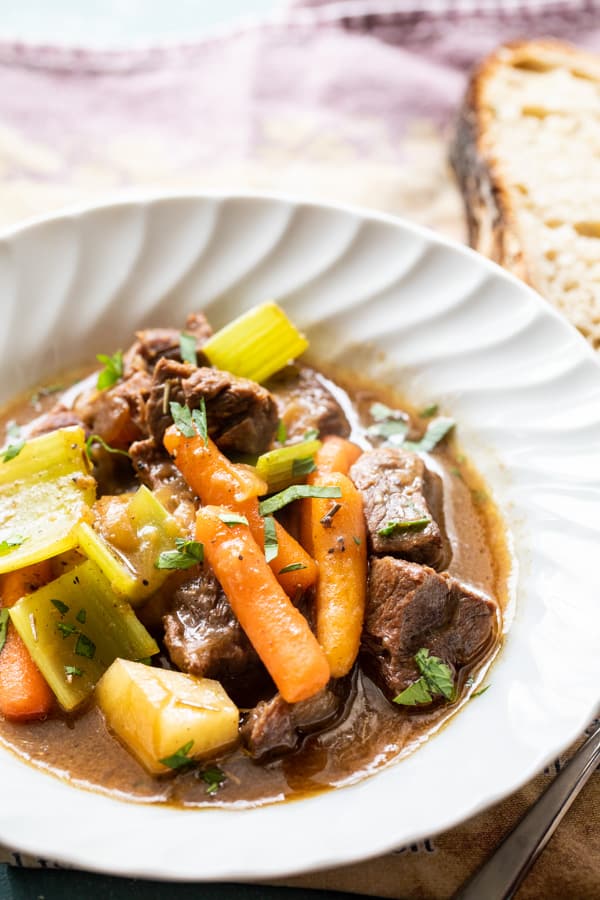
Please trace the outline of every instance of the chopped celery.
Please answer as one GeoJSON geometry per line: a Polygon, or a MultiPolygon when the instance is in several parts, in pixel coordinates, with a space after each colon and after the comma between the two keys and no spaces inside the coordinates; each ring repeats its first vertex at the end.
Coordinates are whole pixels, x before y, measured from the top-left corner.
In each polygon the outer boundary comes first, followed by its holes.
{"type": "Polygon", "coordinates": [[[0,573],[14,570],[57,555],[78,545],[75,529],[79,521],[89,516],[89,507],[95,500],[95,482],[89,473],[89,465],[85,452],[85,436],[82,428],[73,427],[58,430],[27,441],[17,456],[0,464],[0,546],[4,552],[0,556],[0,573]]]}
{"type": "Polygon", "coordinates": [[[9,611],[11,620],[41,672],[55,694],[61,706],[68,711],[74,709],[86,699],[105,670],[118,658],[137,660],[145,658],[159,652],[156,643],[138,619],[128,603],[115,595],[108,581],[93,561],[87,560],[64,575],[18,601],[9,611]]]}
{"type": "Polygon", "coordinates": [[[308,440],[269,451],[261,455],[256,462],[256,468],[258,475],[267,482],[269,492],[279,491],[293,483],[300,481],[314,468],[314,456],[321,446],[321,442],[317,440],[308,440]]]}
{"type": "Polygon", "coordinates": [[[181,532],[175,520],[147,488],[142,485],[125,506],[124,513],[130,526],[128,537],[134,537],[135,549],[122,549],[85,522],[78,524],[77,535],[81,551],[96,563],[110,583],[113,590],[126,598],[133,604],[141,602],[157,590],[169,575],[168,571],[156,568],[155,563],[161,553],[175,548],[175,539],[181,536],[181,532]]]}
{"type": "Polygon", "coordinates": [[[283,310],[276,303],[265,303],[238,317],[214,334],[202,347],[202,351],[212,365],[240,377],[244,377],[259,382],[264,381],[302,353],[308,348],[308,342],[289,320],[283,310]]]}

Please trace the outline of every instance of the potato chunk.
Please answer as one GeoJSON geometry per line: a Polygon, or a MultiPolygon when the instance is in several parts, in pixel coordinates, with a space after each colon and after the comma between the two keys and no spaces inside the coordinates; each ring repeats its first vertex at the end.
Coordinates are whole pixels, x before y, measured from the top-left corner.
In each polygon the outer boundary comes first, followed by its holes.
{"type": "Polygon", "coordinates": [[[237,741],[239,712],[219,682],[208,679],[201,679],[179,672],[156,668],[118,658],[106,672],[96,687],[96,698],[109,726],[138,760],[153,774],[164,774],[178,764],[167,766],[160,761],[176,756],[184,762],[186,756],[191,759],[211,755],[233,745],[237,741]]]}

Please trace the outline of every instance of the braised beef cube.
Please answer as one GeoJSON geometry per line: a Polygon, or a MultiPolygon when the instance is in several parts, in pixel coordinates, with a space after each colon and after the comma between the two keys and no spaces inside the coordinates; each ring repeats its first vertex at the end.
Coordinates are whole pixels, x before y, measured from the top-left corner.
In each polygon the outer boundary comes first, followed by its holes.
{"type": "Polygon", "coordinates": [[[147,412],[149,426],[157,443],[161,443],[166,429],[172,422],[169,407],[171,401],[186,404],[192,409],[199,408],[201,399],[205,400],[209,435],[224,452],[234,452],[248,454],[260,454],[269,448],[276,432],[278,419],[276,405],[270,393],[255,382],[233,376],[227,372],[207,367],[196,368],[188,364],[162,359],[156,365],[147,412]]]}
{"type": "Polygon", "coordinates": [[[451,548],[444,529],[441,481],[435,473],[430,472],[417,454],[394,447],[381,447],[364,453],[351,468],[350,476],[362,495],[370,548],[374,553],[398,555],[412,561],[425,563],[439,569],[446,568],[451,560],[451,548]]]}
{"type": "Polygon", "coordinates": [[[173,513],[187,531],[186,526],[192,522],[195,512],[195,495],[165,450],[157,446],[152,437],[129,445],[129,452],[131,463],[140,481],[155,493],[160,502],[164,505],[168,512],[173,513]]]}
{"type": "Polygon", "coordinates": [[[137,371],[129,377],[117,382],[114,386],[100,391],[94,390],[78,397],[74,405],[74,411],[86,425],[90,432],[98,435],[110,446],[125,450],[130,443],[146,435],[146,400],[150,394],[151,382],[150,376],[145,371],[137,371]]]}
{"type": "Polygon", "coordinates": [[[26,430],[27,437],[37,437],[59,429],[76,426],[81,427],[85,429],[85,425],[77,414],[72,410],[65,407],[59,403],[48,412],[41,415],[33,420],[26,430]]]}
{"type": "Polygon", "coordinates": [[[284,369],[270,380],[267,385],[276,400],[279,418],[285,423],[288,440],[299,440],[308,431],[316,429],[321,436],[333,434],[348,438],[351,429],[343,409],[326,386],[321,375],[309,368],[291,365],[284,369]]]}
{"type": "Polygon", "coordinates": [[[185,326],[182,330],[167,328],[153,328],[136,332],[136,340],[124,355],[124,368],[126,376],[139,369],[151,370],[160,358],[166,358],[181,362],[180,339],[182,332],[190,335],[196,339],[196,351],[199,363],[206,364],[206,360],[201,353],[201,348],[212,335],[212,328],[202,313],[192,313],[187,318],[185,326]]]}
{"type": "Polygon", "coordinates": [[[441,658],[455,674],[463,667],[470,667],[481,661],[493,645],[498,627],[498,611],[494,602],[460,583],[446,573],[441,574],[426,566],[391,557],[372,557],[370,567],[367,602],[361,652],[366,668],[385,693],[392,699],[421,677],[414,657],[421,648],[427,648],[430,654],[441,658]]]}
{"type": "Polygon", "coordinates": [[[296,749],[305,735],[317,732],[331,725],[343,709],[346,692],[341,691],[334,682],[331,687],[327,687],[309,699],[293,704],[287,703],[278,693],[268,700],[259,702],[249,714],[241,729],[242,740],[247,750],[254,759],[261,759],[282,754],[296,749]]]}
{"type": "MultiPolygon", "coordinates": [[[[194,567],[187,578],[174,591],[170,610],[164,618],[164,641],[172,661],[180,670],[201,677],[213,678],[222,682],[226,689],[233,694],[237,683],[243,696],[249,693],[254,697],[258,685],[264,686],[268,679],[257,655],[236,617],[225,594],[213,573],[202,567],[194,567]]],[[[237,693],[235,700],[241,696],[237,693]]]]}

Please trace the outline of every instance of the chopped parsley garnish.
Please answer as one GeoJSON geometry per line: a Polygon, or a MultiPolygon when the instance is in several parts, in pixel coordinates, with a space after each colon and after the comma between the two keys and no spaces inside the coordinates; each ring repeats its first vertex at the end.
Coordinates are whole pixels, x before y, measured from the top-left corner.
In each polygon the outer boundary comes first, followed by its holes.
{"type": "Polygon", "coordinates": [[[9,618],[9,614],[8,609],[4,608],[0,610],[0,652],[1,652],[6,642],[8,625],[9,618]]]}
{"type": "Polygon", "coordinates": [[[231,512],[227,512],[218,515],[218,517],[222,522],[230,527],[234,525],[239,524],[248,526],[248,520],[245,516],[231,512]]]}
{"type": "Polygon", "coordinates": [[[448,700],[454,700],[454,680],[451,668],[436,656],[430,656],[428,648],[421,648],[415,656],[415,661],[421,674],[420,678],[395,697],[393,702],[402,705],[419,705],[429,703],[434,699],[441,696],[448,700]]]}
{"type": "Polygon", "coordinates": [[[77,640],[75,648],[75,654],[89,659],[93,659],[96,651],[96,646],[92,640],[84,634],[80,633],[77,640]]]}
{"type": "Polygon", "coordinates": [[[206,446],[208,437],[206,409],[204,397],[200,397],[200,408],[192,410],[186,405],[182,405],[172,400],[169,404],[170,411],[174,423],[178,430],[186,437],[191,438],[199,435],[203,440],[206,446]]]}
{"type": "Polygon", "coordinates": [[[491,684],[488,684],[472,694],[470,698],[475,698],[480,696],[484,694],[491,686],[491,684]]]}
{"type": "Polygon", "coordinates": [[[292,473],[293,477],[299,477],[315,471],[316,465],[312,456],[294,459],[292,463],[292,473]]]}
{"type": "Polygon", "coordinates": [[[278,423],[276,435],[276,440],[281,444],[285,444],[287,437],[287,429],[286,425],[284,421],[280,419],[278,423]]]}
{"type": "Polygon", "coordinates": [[[112,447],[98,434],[92,434],[86,439],[85,446],[86,454],[91,461],[92,457],[92,448],[93,444],[98,444],[106,451],[112,454],[122,455],[130,459],[130,454],[124,450],[112,447]]]}
{"type": "Polygon", "coordinates": [[[183,332],[179,336],[179,343],[180,353],[182,361],[189,363],[197,367],[196,339],[193,335],[183,332]]]}
{"type": "Polygon", "coordinates": [[[189,755],[195,741],[190,740],[171,755],[159,760],[162,765],[175,770],[188,765],[192,762],[189,755]]]}
{"type": "Polygon", "coordinates": [[[87,614],[86,610],[83,608],[81,609],[80,609],[76,616],[76,620],[81,624],[86,624],[87,614]]]}
{"type": "Polygon", "coordinates": [[[320,523],[325,527],[328,528],[332,527],[332,522],[333,518],[336,514],[341,508],[341,504],[336,502],[335,502],[324,516],[320,519],[320,523]]]}
{"type": "Polygon", "coordinates": [[[454,428],[455,424],[453,419],[445,417],[440,417],[430,422],[424,436],[418,442],[404,441],[403,448],[416,452],[431,452],[440,441],[454,428]]]}
{"type": "Polygon", "coordinates": [[[317,439],[319,436],[319,430],[315,428],[310,428],[305,432],[303,436],[303,440],[306,441],[317,439]]]}
{"type": "Polygon", "coordinates": [[[206,793],[212,795],[216,793],[226,779],[225,773],[217,766],[210,766],[199,772],[199,777],[207,784],[206,793]]]}
{"type": "Polygon", "coordinates": [[[305,564],[298,562],[296,563],[291,563],[279,570],[279,574],[285,574],[291,572],[296,571],[307,568],[305,564]]]}
{"type": "Polygon", "coordinates": [[[7,553],[11,550],[16,548],[22,545],[26,539],[26,538],[19,535],[13,535],[15,536],[5,539],[0,542],[0,555],[3,555],[7,553]]]}
{"type": "Polygon", "coordinates": [[[380,402],[376,402],[371,405],[369,412],[372,418],[377,422],[382,422],[390,420],[407,420],[407,414],[400,410],[395,410],[380,402]]]}
{"type": "Polygon", "coordinates": [[[69,612],[70,607],[62,601],[58,599],[52,599],[51,602],[56,608],[62,616],[69,612]]]}
{"type": "Polygon", "coordinates": [[[353,536],[353,540],[357,547],[361,545],[361,538],[357,536],[353,536]]]}
{"type": "Polygon", "coordinates": [[[302,484],[293,485],[259,503],[259,513],[264,516],[268,515],[282,508],[292,502],[298,499],[309,498],[340,498],[342,495],[341,489],[336,486],[318,486],[302,484]]]}
{"type": "Polygon", "coordinates": [[[64,668],[65,674],[68,679],[70,679],[73,677],[80,677],[84,674],[83,670],[76,666],[69,665],[65,665],[64,668]]]}
{"type": "Polygon", "coordinates": [[[165,551],[161,552],[155,563],[156,569],[187,569],[192,567],[197,564],[202,563],[204,558],[204,551],[203,544],[199,542],[182,538],[175,538],[175,550],[165,551]]]}
{"type": "Polygon", "coordinates": [[[264,519],[264,550],[266,563],[269,563],[277,557],[279,550],[275,519],[271,516],[266,516],[264,519]]]}
{"type": "Polygon", "coordinates": [[[96,358],[104,367],[99,374],[96,385],[98,390],[103,390],[114,385],[123,376],[123,355],[121,350],[112,355],[98,354],[96,358]]]}
{"type": "Polygon", "coordinates": [[[25,445],[26,441],[21,438],[21,428],[13,422],[7,428],[7,436],[12,439],[2,454],[2,458],[3,462],[7,462],[16,457],[21,451],[25,445]]]}
{"type": "Polygon", "coordinates": [[[419,412],[419,418],[430,418],[438,414],[439,409],[439,405],[436,403],[428,406],[423,409],[419,412]]]}
{"type": "Polygon", "coordinates": [[[388,522],[385,526],[378,530],[378,535],[384,537],[389,537],[399,533],[421,531],[425,529],[431,522],[430,517],[423,517],[407,520],[393,520],[388,522]]]}
{"type": "Polygon", "coordinates": [[[388,440],[392,439],[393,443],[403,442],[405,436],[408,432],[409,426],[407,422],[398,420],[392,421],[382,421],[370,426],[366,431],[370,436],[382,438],[388,440]]]}
{"type": "Polygon", "coordinates": [[[57,630],[61,633],[64,639],[78,633],[78,630],[76,626],[68,623],[58,622],[56,625],[57,630]]]}

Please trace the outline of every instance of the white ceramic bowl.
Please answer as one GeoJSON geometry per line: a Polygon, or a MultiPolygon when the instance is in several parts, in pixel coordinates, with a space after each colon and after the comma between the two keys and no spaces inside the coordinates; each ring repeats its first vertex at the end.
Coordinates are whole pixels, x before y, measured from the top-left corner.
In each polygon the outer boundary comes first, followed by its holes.
{"type": "Polygon", "coordinates": [[[272,877],[356,861],[449,827],[517,788],[575,738],[595,712],[600,681],[600,571],[596,559],[600,535],[600,365],[581,337],[532,291],[486,260],[423,229],[383,215],[280,198],[249,195],[142,198],[64,213],[6,233],[0,240],[0,293],[2,305],[0,402],[46,378],[127,343],[133,330],[143,325],[181,323],[187,311],[203,307],[216,327],[255,303],[276,297],[309,335],[315,357],[354,367],[396,387],[419,403],[436,402],[457,420],[459,439],[487,481],[508,525],[516,560],[516,609],[505,647],[491,671],[492,690],[466,707],[418,752],[359,783],[306,800],[251,810],[179,810],[132,804],[76,789],[1,752],[0,843],[97,871],[177,879],[244,879],[272,877]]]}

